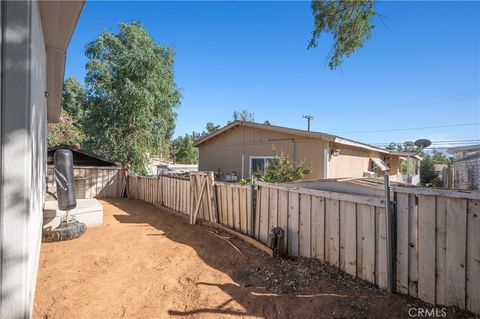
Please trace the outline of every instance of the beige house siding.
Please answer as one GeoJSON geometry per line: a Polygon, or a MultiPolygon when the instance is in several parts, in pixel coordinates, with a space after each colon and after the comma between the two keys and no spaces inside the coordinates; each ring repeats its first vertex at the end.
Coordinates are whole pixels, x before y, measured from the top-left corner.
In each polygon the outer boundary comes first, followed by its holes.
{"type": "MultiPolygon", "coordinates": [[[[370,158],[378,158],[386,162],[385,160],[386,154],[354,147],[339,145],[335,145],[341,152],[338,156],[330,156],[328,178],[359,177],[363,177],[363,173],[367,171],[371,168],[370,158]]],[[[390,167],[389,175],[398,175],[400,162],[399,156],[395,155],[390,155],[390,159],[389,163],[390,167]]]]}
{"type": "Polygon", "coordinates": [[[307,139],[301,136],[251,128],[251,127],[240,126],[233,128],[226,132],[215,137],[199,146],[199,170],[205,170],[229,172],[236,171],[241,178],[243,172],[244,177],[249,175],[251,156],[273,156],[275,151],[283,153],[293,161],[298,162],[304,161],[312,165],[312,173],[307,178],[323,178],[323,149],[329,144],[319,139],[307,139]],[[311,159],[315,159],[314,163],[311,159]]]}
{"type": "Polygon", "coordinates": [[[329,171],[328,178],[351,177],[363,177],[363,173],[369,169],[370,158],[372,154],[374,157],[383,158],[378,156],[378,153],[376,154],[370,151],[357,148],[350,147],[337,145],[336,148],[340,149],[340,154],[336,156],[330,156],[329,167],[329,171]]]}
{"type": "MultiPolygon", "coordinates": [[[[327,166],[328,176],[326,175],[324,163],[325,151],[330,155],[329,142],[320,138],[315,138],[245,126],[235,126],[207,140],[199,145],[199,170],[208,171],[237,172],[239,177],[248,177],[250,172],[250,156],[273,156],[275,151],[284,153],[292,161],[298,163],[302,162],[310,165],[312,171],[305,179],[349,177],[362,177],[364,172],[369,169],[370,156],[384,159],[385,154],[353,146],[336,144],[336,147],[340,149],[340,154],[336,156],[328,155],[329,161],[327,166]]],[[[391,161],[398,161],[398,156],[394,156],[391,161]]],[[[396,174],[396,169],[390,173],[396,174]]]]}

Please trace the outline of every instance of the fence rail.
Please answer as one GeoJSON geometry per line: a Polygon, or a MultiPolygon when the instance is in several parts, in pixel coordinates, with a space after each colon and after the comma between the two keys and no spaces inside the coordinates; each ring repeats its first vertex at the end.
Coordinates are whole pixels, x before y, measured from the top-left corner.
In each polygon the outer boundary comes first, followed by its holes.
{"type": "MultiPolygon", "coordinates": [[[[339,268],[348,273],[373,283],[382,288],[387,288],[387,231],[385,203],[382,197],[355,195],[258,182],[254,187],[215,181],[213,191],[215,199],[215,218],[218,223],[254,238],[265,244],[273,227],[282,227],[285,231],[285,244],[289,255],[315,258],[339,268]]],[[[399,187],[394,189],[395,211],[394,235],[395,243],[393,259],[395,287],[396,292],[410,295],[428,302],[448,306],[452,305],[480,314],[480,194],[476,193],[399,187]]],[[[130,177],[129,196],[155,204],[160,204],[181,213],[189,215],[192,209],[192,196],[197,196],[200,183],[168,176],[154,177],[130,177]]],[[[200,203],[199,218],[211,221],[207,206],[200,203]]]]}

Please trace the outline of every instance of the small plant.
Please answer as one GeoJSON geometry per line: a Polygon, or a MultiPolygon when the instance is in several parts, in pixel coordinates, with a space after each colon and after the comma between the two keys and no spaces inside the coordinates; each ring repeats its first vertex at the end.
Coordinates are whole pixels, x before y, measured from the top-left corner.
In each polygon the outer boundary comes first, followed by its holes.
{"type": "Polygon", "coordinates": [[[290,162],[288,158],[284,153],[274,152],[275,157],[273,161],[269,165],[264,173],[258,172],[247,178],[240,180],[240,183],[245,185],[250,184],[253,179],[254,184],[256,180],[262,181],[270,183],[280,183],[291,182],[301,180],[308,174],[311,172],[310,165],[302,162],[296,165],[290,162]]]}

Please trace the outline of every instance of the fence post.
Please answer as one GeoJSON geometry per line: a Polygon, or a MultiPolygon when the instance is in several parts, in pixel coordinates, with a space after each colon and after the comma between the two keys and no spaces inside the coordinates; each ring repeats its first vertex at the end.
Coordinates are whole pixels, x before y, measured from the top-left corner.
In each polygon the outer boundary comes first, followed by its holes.
{"type": "Polygon", "coordinates": [[[251,229],[250,227],[251,232],[250,236],[254,237],[255,232],[255,228],[256,226],[258,227],[255,222],[256,220],[256,211],[257,187],[253,181],[253,177],[250,182],[251,192],[251,197],[250,201],[251,207],[251,229]]]}
{"type": "Polygon", "coordinates": [[[384,188],[385,204],[386,230],[386,239],[387,275],[387,289],[390,294],[393,290],[393,261],[393,240],[392,232],[393,228],[392,207],[390,197],[390,182],[388,172],[388,170],[384,172],[384,188]]]}

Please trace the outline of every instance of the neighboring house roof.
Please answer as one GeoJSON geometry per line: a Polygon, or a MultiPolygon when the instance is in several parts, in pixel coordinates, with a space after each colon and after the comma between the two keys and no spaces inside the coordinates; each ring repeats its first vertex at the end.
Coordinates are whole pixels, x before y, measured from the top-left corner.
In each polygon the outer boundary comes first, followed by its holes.
{"type": "Polygon", "coordinates": [[[451,153],[470,151],[480,151],[480,144],[475,144],[477,145],[472,145],[462,146],[449,148],[448,147],[447,152],[453,154],[451,153]]]}
{"type": "Polygon", "coordinates": [[[87,152],[70,145],[59,145],[52,147],[48,148],[48,155],[47,164],[52,165],[54,164],[53,160],[53,156],[56,150],[61,149],[67,149],[72,151],[73,153],[74,166],[122,166],[121,163],[109,160],[101,157],[93,153],[87,152]]]}
{"type": "Polygon", "coordinates": [[[273,131],[283,133],[313,138],[316,138],[335,143],[357,147],[386,154],[389,154],[389,151],[382,149],[363,143],[344,138],[326,133],[309,131],[278,126],[273,125],[261,124],[252,122],[240,121],[235,121],[227,125],[210,134],[204,138],[196,142],[194,145],[196,147],[221,134],[235,127],[242,126],[273,131]]]}
{"type": "Polygon", "coordinates": [[[460,162],[475,159],[480,159],[480,152],[475,152],[462,157],[455,160],[453,161],[456,162],[460,162]]]}
{"type": "Polygon", "coordinates": [[[66,51],[70,40],[86,0],[77,0],[73,1],[38,1],[41,16],[44,39],[46,48],[47,68],[47,114],[48,122],[55,123],[59,121],[61,102],[62,90],[64,79],[64,72],[66,56],[66,51]]]}
{"type": "Polygon", "coordinates": [[[391,156],[392,155],[396,155],[401,156],[401,158],[405,160],[409,157],[414,158],[418,160],[422,160],[422,158],[418,155],[414,153],[405,152],[395,151],[390,151],[391,156]]]}

